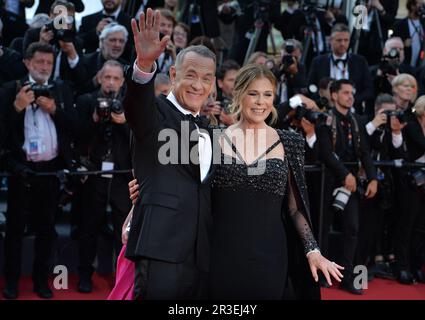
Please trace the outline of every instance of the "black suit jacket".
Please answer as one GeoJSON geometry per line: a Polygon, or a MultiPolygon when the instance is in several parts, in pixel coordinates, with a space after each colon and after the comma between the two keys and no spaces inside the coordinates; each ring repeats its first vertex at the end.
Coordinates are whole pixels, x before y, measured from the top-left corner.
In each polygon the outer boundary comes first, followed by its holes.
{"type": "Polygon", "coordinates": [[[412,117],[403,130],[403,136],[406,142],[407,151],[408,155],[407,160],[412,162],[422,156],[425,152],[425,136],[422,129],[421,125],[416,117],[412,117]]]}
{"type": "MultiPolygon", "coordinates": [[[[337,122],[337,133],[335,149],[334,150],[331,126],[327,125],[321,125],[316,128],[317,139],[319,154],[319,158],[332,173],[335,177],[337,182],[343,185],[346,175],[352,171],[341,163],[345,160],[343,159],[338,159],[335,154],[340,158],[339,150],[341,143],[340,125],[338,120],[337,122]]],[[[376,170],[374,166],[370,152],[370,148],[365,127],[366,122],[364,117],[362,117],[354,113],[353,115],[357,121],[359,127],[361,158],[356,160],[360,160],[365,171],[368,180],[376,179],[376,170]]],[[[355,130],[353,130],[353,141],[357,141],[357,134],[355,130]]]]}
{"type": "MultiPolygon", "coordinates": [[[[85,49],[85,53],[89,53],[94,52],[99,48],[99,38],[96,32],[96,28],[98,24],[102,19],[103,15],[102,11],[83,17],[79,31],[79,36],[83,41],[83,48],[85,49]]],[[[129,34],[125,52],[124,53],[124,57],[130,61],[131,49],[133,45],[133,41],[131,25],[131,20],[130,16],[123,11],[121,11],[118,16],[116,22],[124,26],[127,30],[129,34]]]]}
{"type": "MultiPolygon", "coordinates": [[[[29,8],[33,6],[35,1],[33,0],[25,0],[24,3],[19,2],[19,12],[18,16],[23,20],[25,20],[26,19],[25,8],[29,8]]],[[[4,0],[0,0],[0,9],[4,7],[6,1],[4,0]]],[[[45,1],[44,1],[42,2],[47,2],[45,1]]]]}
{"type": "Polygon", "coordinates": [[[85,94],[77,98],[76,105],[79,122],[78,134],[76,138],[79,150],[88,155],[90,161],[96,166],[96,170],[100,170],[103,158],[107,154],[109,147],[111,150],[115,170],[126,170],[131,169],[130,144],[130,130],[128,124],[118,124],[107,122],[93,122],[93,112],[98,104],[99,91],[85,94]],[[108,139],[107,130],[111,129],[110,140],[108,139]]]}
{"type": "Polygon", "coordinates": [[[3,50],[3,54],[0,58],[0,85],[9,81],[15,80],[24,77],[27,72],[26,68],[22,61],[22,56],[17,52],[4,46],[3,50]]]}
{"type": "MultiPolygon", "coordinates": [[[[50,13],[51,5],[56,1],[54,0],[43,0],[41,1],[40,1],[36,11],[36,14],[40,13],[44,13],[48,14],[50,13]]],[[[84,11],[85,6],[82,0],[68,0],[68,2],[70,2],[74,4],[76,13],[77,12],[81,12],[84,11]]]]}
{"type": "MultiPolygon", "coordinates": [[[[396,22],[394,25],[394,32],[392,36],[395,37],[400,37],[404,42],[408,39],[411,39],[409,29],[408,22],[408,18],[406,18],[396,22]]],[[[405,63],[410,64],[411,60],[412,51],[411,46],[406,46],[405,44],[404,48],[405,58],[405,63]]],[[[421,21],[422,25],[422,27],[425,31],[425,25],[423,21],[421,21]]]]}
{"type": "MultiPolygon", "coordinates": [[[[348,54],[348,66],[349,78],[355,85],[356,91],[355,98],[356,104],[360,104],[362,102],[373,98],[373,86],[371,77],[369,71],[367,62],[363,56],[352,54],[348,54]]],[[[314,58],[310,67],[309,82],[318,85],[320,80],[325,77],[329,77],[330,75],[331,54],[325,54],[314,58]]]]}
{"type": "Polygon", "coordinates": [[[163,97],[155,99],[154,92],[154,78],[149,83],[142,85],[138,84],[131,80],[127,81],[127,92],[124,104],[126,118],[134,135],[133,146],[134,146],[133,163],[135,175],[141,187],[140,196],[135,207],[127,246],[126,257],[133,260],[144,257],[176,263],[180,263],[186,260],[190,254],[196,251],[197,265],[203,271],[209,270],[210,241],[210,233],[212,221],[211,212],[210,184],[211,174],[201,183],[199,165],[181,159],[180,155],[188,156],[191,149],[197,147],[197,141],[190,141],[181,129],[182,125],[187,126],[189,133],[197,130],[193,122],[188,122],[183,114],[177,110],[174,105],[163,97]],[[159,138],[160,131],[162,135],[173,134],[172,142],[168,144],[174,148],[171,153],[177,152],[176,164],[160,164],[159,155],[165,156],[167,146],[167,142],[159,138]]]}
{"type": "MultiPolygon", "coordinates": [[[[26,160],[26,156],[22,148],[25,140],[24,133],[24,128],[25,110],[19,113],[16,111],[13,104],[15,100],[18,90],[18,82],[20,87],[29,79],[27,77],[19,81],[8,82],[4,85],[1,100],[5,107],[5,118],[10,128],[6,143],[7,152],[6,157],[6,162],[8,167],[12,172],[17,173],[25,166],[26,160]]],[[[72,156],[71,145],[72,137],[75,131],[77,120],[73,100],[72,91],[65,82],[60,81],[55,83],[54,96],[57,107],[55,114],[51,116],[56,127],[59,152],[59,158],[64,168],[71,168],[72,156]]]]}

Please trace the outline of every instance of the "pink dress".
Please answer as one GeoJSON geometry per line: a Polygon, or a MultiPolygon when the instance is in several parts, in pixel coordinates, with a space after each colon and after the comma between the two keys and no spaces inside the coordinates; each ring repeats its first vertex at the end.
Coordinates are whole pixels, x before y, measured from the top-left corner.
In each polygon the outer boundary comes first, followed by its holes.
{"type": "Polygon", "coordinates": [[[117,261],[117,265],[116,280],[115,285],[108,297],[107,300],[134,300],[134,286],[135,270],[135,266],[133,262],[125,258],[126,245],[124,245],[121,250],[120,254],[117,261]]]}

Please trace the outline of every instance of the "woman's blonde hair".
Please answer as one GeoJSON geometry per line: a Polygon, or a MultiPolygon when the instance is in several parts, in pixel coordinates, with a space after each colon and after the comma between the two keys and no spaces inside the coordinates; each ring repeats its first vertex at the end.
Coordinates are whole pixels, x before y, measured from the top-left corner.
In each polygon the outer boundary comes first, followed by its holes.
{"type": "MultiPolygon", "coordinates": [[[[273,86],[273,93],[274,95],[276,90],[277,84],[276,79],[274,75],[266,66],[255,64],[248,64],[243,67],[239,70],[235,80],[233,95],[233,99],[232,103],[230,107],[231,112],[236,115],[239,120],[243,120],[242,115],[242,107],[241,103],[249,87],[253,81],[260,79],[265,78],[269,80],[273,86]]],[[[272,117],[270,123],[270,124],[274,124],[277,120],[278,116],[277,111],[273,105],[271,112],[272,117]]]]}
{"type": "Polygon", "coordinates": [[[417,94],[417,82],[415,78],[411,75],[409,74],[403,73],[398,75],[392,80],[391,84],[394,92],[394,88],[401,85],[406,82],[408,82],[412,85],[413,85],[415,89],[415,93],[410,101],[413,102],[416,100],[417,94]]]}
{"type": "Polygon", "coordinates": [[[416,115],[417,116],[421,117],[424,113],[425,115],[425,95],[421,95],[417,100],[413,108],[414,111],[416,115]]]}

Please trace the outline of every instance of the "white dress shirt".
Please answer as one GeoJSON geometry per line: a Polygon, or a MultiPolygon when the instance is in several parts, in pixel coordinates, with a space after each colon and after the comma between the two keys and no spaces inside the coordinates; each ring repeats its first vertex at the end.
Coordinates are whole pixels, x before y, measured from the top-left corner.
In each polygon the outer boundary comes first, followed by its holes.
{"type": "Polygon", "coordinates": [[[330,77],[336,79],[336,80],[345,79],[349,79],[348,65],[348,57],[346,52],[343,56],[339,57],[338,57],[333,54],[332,53],[332,58],[330,62],[330,77]],[[339,62],[337,66],[333,63],[338,59],[343,59],[347,60],[347,62],[345,65],[341,62],[339,62]]]}
{"type": "MultiPolygon", "coordinates": [[[[26,107],[24,122],[24,135],[25,139],[22,148],[26,155],[28,161],[36,162],[45,161],[50,161],[58,156],[58,148],[57,133],[55,125],[49,113],[45,112],[41,107],[30,105],[26,107]]],[[[30,75],[29,80],[31,83],[35,83],[35,81],[30,75]]],[[[44,85],[47,85],[47,81],[44,85]]]]}
{"type": "MultiPolygon", "coordinates": [[[[402,145],[403,141],[403,137],[401,133],[397,134],[392,133],[392,143],[394,147],[394,148],[398,148],[402,145]]],[[[369,122],[366,126],[366,130],[369,136],[372,136],[376,129],[372,122],[369,122]]],[[[383,139],[383,134],[380,138],[381,143],[383,139]]]]}
{"type": "MultiPolygon", "coordinates": [[[[212,158],[212,145],[210,136],[204,131],[200,130],[198,126],[196,125],[199,136],[198,150],[199,154],[200,176],[201,182],[204,180],[210,170],[212,158]]],[[[141,84],[145,84],[149,82],[153,77],[156,71],[157,67],[156,62],[154,65],[154,70],[150,73],[144,72],[138,68],[136,63],[134,63],[133,74],[133,80],[137,83],[141,84]]],[[[171,91],[166,98],[184,115],[192,114],[190,111],[181,106],[177,100],[171,91]]],[[[193,116],[197,116],[198,114],[193,116]]]]}

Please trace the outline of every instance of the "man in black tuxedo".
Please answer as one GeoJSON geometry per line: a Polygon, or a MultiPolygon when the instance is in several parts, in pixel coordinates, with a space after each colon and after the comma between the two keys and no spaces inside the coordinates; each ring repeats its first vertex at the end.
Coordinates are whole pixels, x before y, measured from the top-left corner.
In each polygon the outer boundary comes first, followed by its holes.
{"type": "Polygon", "coordinates": [[[179,52],[175,65],[170,68],[170,77],[173,84],[173,91],[166,97],[154,98],[154,75],[157,67],[155,61],[166,46],[169,36],[159,39],[159,29],[160,13],[148,9],[146,15],[140,15],[140,32],[134,19],[132,25],[136,41],[137,60],[127,82],[128,89],[124,104],[126,118],[134,135],[134,147],[133,160],[135,175],[141,186],[139,198],[135,206],[127,244],[126,257],[136,262],[135,299],[200,299],[206,297],[207,273],[209,269],[210,233],[212,223],[210,191],[212,150],[211,138],[205,131],[201,130],[196,117],[214,86],[216,60],[214,54],[204,46],[192,46],[179,52]],[[168,134],[176,137],[175,143],[166,141],[168,134]],[[176,159],[166,158],[169,151],[176,155],[176,159]],[[189,134],[193,136],[189,142],[189,134]]]}
{"type": "MultiPolygon", "coordinates": [[[[83,41],[83,46],[85,50],[85,53],[95,52],[99,47],[99,36],[106,25],[110,24],[111,22],[115,22],[125,27],[129,33],[131,29],[130,23],[131,17],[122,10],[122,0],[102,0],[102,2],[104,9],[96,13],[83,17],[79,32],[79,36],[83,41]]],[[[124,55],[127,60],[130,60],[132,43],[131,38],[127,45],[126,50],[124,55]]]]}
{"type": "Polygon", "coordinates": [[[321,55],[313,59],[310,69],[309,78],[309,82],[318,86],[320,79],[327,77],[331,77],[337,80],[342,79],[350,79],[354,84],[356,92],[355,97],[355,107],[357,112],[363,114],[364,103],[373,97],[373,87],[366,59],[362,56],[348,53],[350,38],[350,33],[348,27],[343,24],[337,24],[332,28],[331,39],[331,46],[332,52],[329,54],[321,55]]]}
{"type": "Polygon", "coordinates": [[[52,298],[52,292],[48,285],[48,278],[50,270],[50,262],[55,236],[54,219],[58,204],[60,183],[56,176],[33,176],[38,172],[54,172],[71,166],[71,137],[76,121],[72,93],[69,87],[62,81],[53,82],[49,80],[53,70],[54,50],[51,45],[40,43],[33,43],[27,50],[25,58],[25,64],[28,70],[28,76],[20,81],[15,81],[5,84],[3,93],[0,98],[6,110],[5,116],[10,128],[6,143],[6,150],[5,163],[11,174],[9,181],[8,205],[5,244],[5,273],[6,286],[3,293],[5,298],[14,299],[18,297],[18,285],[21,267],[22,239],[24,235],[27,211],[31,214],[36,236],[35,243],[35,254],[32,277],[35,291],[41,298],[52,298]],[[45,86],[53,84],[53,88],[35,89],[32,85],[45,86]]]}
{"type": "Polygon", "coordinates": [[[0,0],[0,19],[4,25],[4,45],[8,47],[15,38],[22,37],[25,32],[28,28],[26,21],[25,12],[25,8],[29,8],[34,4],[34,0],[11,0],[13,1],[0,0]]]}
{"type": "MultiPolygon", "coordinates": [[[[33,6],[35,1],[33,0],[16,0],[10,1],[4,0],[0,0],[0,9],[4,9],[5,11],[10,12],[22,19],[24,22],[26,19],[25,8],[29,8],[33,6]]],[[[48,2],[46,1],[41,1],[44,2],[48,2]]]]}

